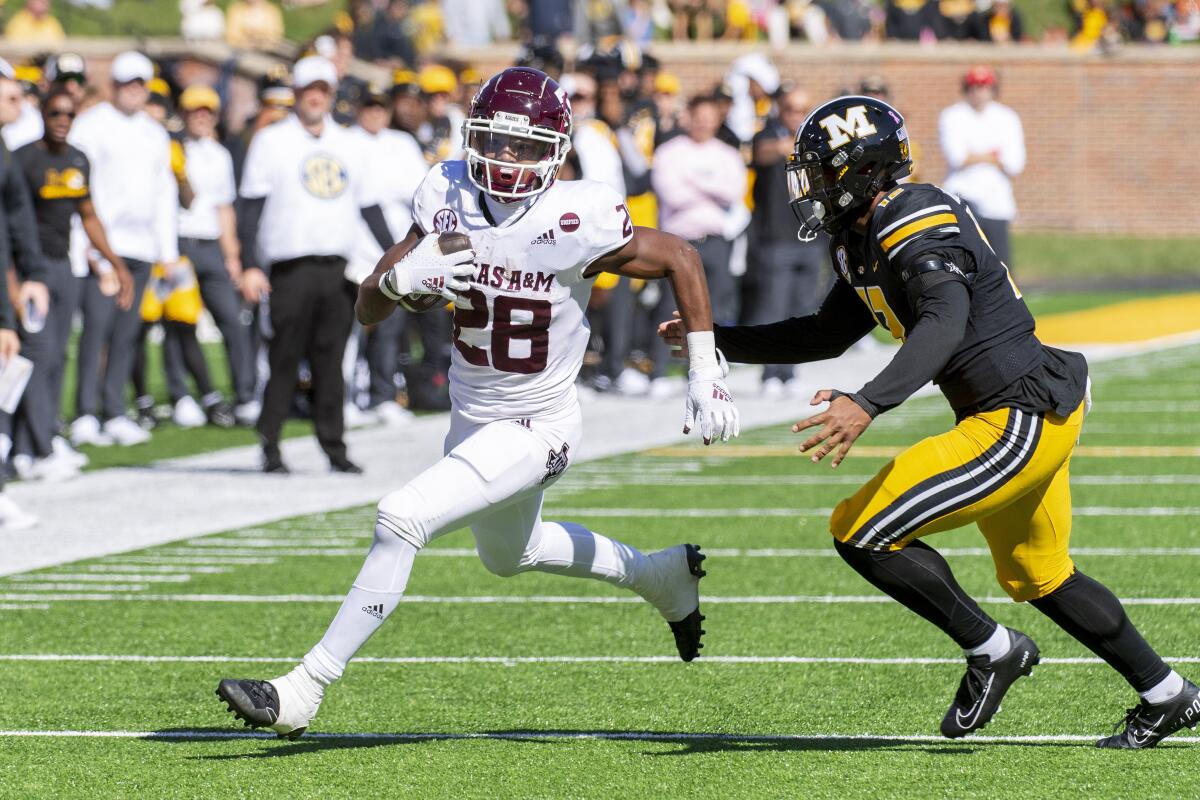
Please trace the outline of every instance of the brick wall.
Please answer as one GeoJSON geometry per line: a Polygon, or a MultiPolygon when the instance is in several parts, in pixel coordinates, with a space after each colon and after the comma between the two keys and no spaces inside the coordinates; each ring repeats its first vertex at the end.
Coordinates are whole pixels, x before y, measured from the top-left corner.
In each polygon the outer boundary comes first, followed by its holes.
{"type": "MultiPolygon", "coordinates": [[[[891,44],[874,47],[794,48],[771,56],[785,77],[812,91],[816,103],[872,73],[884,76],[920,150],[920,179],[937,182],[945,176],[945,165],[937,141],[937,116],[942,108],[960,98],[960,77],[972,63],[989,63],[998,70],[1001,100],[1019,112],[1027,134],[1028,168],[1015,182],[1021,229],[1163,236],[1200,234],[1200,49],[1129,49],[1110,57],[1077,56],[1064,50],[941,45],[934,49],[891,44]]],[[[661,45],[654,50],[666,69],[679,75],[687,93],[704,90],[720,79],[728,64],[747,49],[716,42],[710,45],[661,45]]],[[[498,51],[476,61],[486,68],[504,65],[498,51]]]]}

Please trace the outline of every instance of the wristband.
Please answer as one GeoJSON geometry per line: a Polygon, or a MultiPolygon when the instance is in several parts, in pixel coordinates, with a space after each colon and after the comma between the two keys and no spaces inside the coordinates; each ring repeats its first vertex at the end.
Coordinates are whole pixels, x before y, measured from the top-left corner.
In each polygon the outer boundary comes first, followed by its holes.
{"type": "Polygon", "coordinates": [[[399,290],[393,285],[393,281],[397,274],[396,267],[394,264],[393,267],[379,277],[378,288],[383,295],[393,301],[399,301],[402,296],[408,293],[399,290]]]}
{"type": "Polygon", "coordinates": [[[715,344],[715,337],[713,331],[701,331],[689,332],[686,337],[689,353],[689,369],[693,370],[719,366],[715,344]]]}

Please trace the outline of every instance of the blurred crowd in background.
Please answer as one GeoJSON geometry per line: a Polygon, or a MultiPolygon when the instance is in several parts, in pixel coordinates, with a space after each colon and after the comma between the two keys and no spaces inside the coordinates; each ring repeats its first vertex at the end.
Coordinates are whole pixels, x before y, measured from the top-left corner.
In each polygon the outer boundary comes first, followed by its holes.
{"type": "MultiPolygon", "coordinates": [[[[23,347],[35,363],[38,389],[8,422],[7,459],[17,477],[59,479],[76,474],[84,459],[73,449],[83,445],[138,444],[167,419],[182,427],[254,425],[261,407],[272,328],[261,287],[243,280],[238,228],[245,157],[259,131],[291,116],[298,93],[286,68],[259,78],[257,110],[245,120],[222,113],[222,85],[177,87],[172,62],[153,63],[140,53],[125,53],[112,63],[112,86],[94,86],[82,56],[60,53],[7,69],[0,81],[0,132],[35,207],[43,255],[16,252],[10,286],[23,347]],[[130,120],[151,120],[170,145],[167,187],[140,189],[134,174],[144,166],[143,149],[119,156],[110,143],[152,136],[130,120]],[[47,281],[39,257],[52,269],[49,325],[53,338],[23,324],[29,285],[47,281]],[[55,136],[76,146],[89,158],[90,176],[73,177],[63,165],[46,166],[47,151],[68,158],[55,136]],[[112,109],[133,87],[145,95],[132,114],[112,109]],[[154,397],[147,371],[166,370],[167,397],[154,397]],[[170,229],[179,241],[148,243],[146,230],[170,229]],[[145,262],[145,272],[134,294],[133,265],[145,262]],[[162,365],[147,356],[149,344],[161,344],[162,365]],[[70,342],[76,341],[73,373],[66,370],[70,342]],[[140,210],[127,208],[133,196],[147,199],[140,210]],[[68,206],[64,223],[63,198],[87,198],[68,206]],[[131,319],[124,335],[112,319],[131,319]],[[33,406],[63,411],[39,417],[33,406]]],[[[524,46],[517,63],[546,71],[567,90],[574,112],[573,149],[559,179],[587,178],[607,183],[626,197],[635,224],[662,228],[689,240],[701,252],[719,323],[763,323],[816,310],[832,278],[825,241],[798,242],[783,171],[796,131],[818,99],[785,77],[763,53],[734,59],[723,81],[694,96],[647,51],[624,39],[610,48],[585,47],[571,62],[550,43],[524,46]]],[[[408,231],[410,198],[431,163],[462,156],[461,123],[484,76],[465,63],[430,63],[416,71],[398,67],[388,85],[372,85],[348,73],[352,37],[336,32],[313,46],[331,75],[332,118],[356,138],[379,184],[374,187],[395,240],[408,231]]],[[[940,181],[969,201],[1002,257],[1009,258],[1006,227],[1016,214],[1010,181],[1024,169],[1024,138],[1016,114],[996,100],[997,75],[983,65],[962,76],[963,101],[943,110],[937,142],[913,142],[918,179],[940,181]],[[923,175],[920,148],[941,146],[951,173],[923,175]]],[[[447,408],[451,312],[398,313],[389,323],[365,330],[355,325],[344,360],[346,426],[404,425],[415,410],[447,408]]],[[[683,390],[654,327],[674,311],[669,290],[659,285],[602,275],[597,282],[589,311],[594,335],[580,380],[581,393],[665,397],[683,390]]],[[[347,288],[370,273],[381,251],[364,224],[353,252],[344,253],[347,288]]],[[[795,373],[791,366],[766,366],[760,388],[767,397],[787,397],[795,373]]],[[[880,76],[863,75],[842,90],[889,99],[889,86],[880,76]]],[[[302,363],[293,416],[310,416],[312,379],[302,363]]]]}
{"type": "MultiPolygon", "coordinates": [[[[612,36],[622,36],[641,46],[664,41],[768,41],[776,47],[799,41],[818,45],[838,41],[919,41],[930,44],[942,40],[1012,43],[1035,39],[1025,27],[1019,8],[1010,0],[348,0],[345,10],[336,16],[335,29],[350,37],[354,55],[365,60],[413,66],[447,44],[466,48],[499,42],[537,40],[552,42],[568,52],[574,43],[580,46],[612,36]]],[[[1048,41],[1068,40],[1080,51],[1111,47],[1122,42],[1180,43],[1200,40],[1200,0],[1064,0],[1070,25],[1050,25],[1035,38],[1048,41]]],[[[236,48],[268,49],[285,40],[282,8],[269,0],[233,0],[224,10],[212,0],[180,0],[181,35],[193,41],[224,41],[236,48]]],[[[4,36],[10,40],[51,45],[64,39],[63,27],[50,12],[50,0],[29,0],[9,12],[4,36]]],[[[113,0],[77,0],[76,5],[106,8],[113,0]]],[[[303,0],[292,7],[315,5],[303,0]]]]}

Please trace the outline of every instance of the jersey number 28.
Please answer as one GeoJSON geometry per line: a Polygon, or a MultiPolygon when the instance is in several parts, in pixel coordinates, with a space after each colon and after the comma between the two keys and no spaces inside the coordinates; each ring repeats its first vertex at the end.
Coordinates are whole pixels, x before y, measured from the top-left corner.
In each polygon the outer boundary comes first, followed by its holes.
{"type": "Polygon", "coordinates": [[[549,327],[551,320],[551,303],[546,300],[499,295],[494,299],[491,340],[491,364],[487,350],[464,343],[460,337],[461,329],[482,329],[487,327],[489,316],[487,297],[477,289],[471,289],[460,296],[470,306],[464,309],[456,302],[454,310],[453,338],[455,347],[467,362],[480,367],[490,366],[499,371],[521,374],[534,374],[546,369],[549,344],[549,327]],[[511,353],[514,340],[529,341],[529,356],[515,358],[511,353]],[[514,312],[524,312],[530,316],[529,322],[514,322],[514,312]]]}

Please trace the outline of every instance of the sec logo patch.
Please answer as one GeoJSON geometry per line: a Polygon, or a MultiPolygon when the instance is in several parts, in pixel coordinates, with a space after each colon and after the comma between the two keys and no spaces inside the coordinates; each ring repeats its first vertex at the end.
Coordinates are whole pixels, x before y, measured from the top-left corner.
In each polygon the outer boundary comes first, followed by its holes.
{"type": "Polygon", "coordinates": [[[345,165],[331,155],[324,153],[316,153],[311,155],[303,162],[301,178],[305,190],[315,197],[323,199],[333,199],[344,193],[348,185],[348,171],[345,165]]]}
{"type": "Polygon", "coordinates": [[[433,215],[433,227],[435,232],[441,233],[455,230],[458,224],[457,215],[451,208],[442,208],[433,215]]]}
{"type": "Polygon", "coordinates": [[[562,231],[568,233],[572,232],[578,228],[580,224],[580,219],[578,215],[572,212],[569,212],[562,215],[559,220],[559,226],[562,231]]]}

